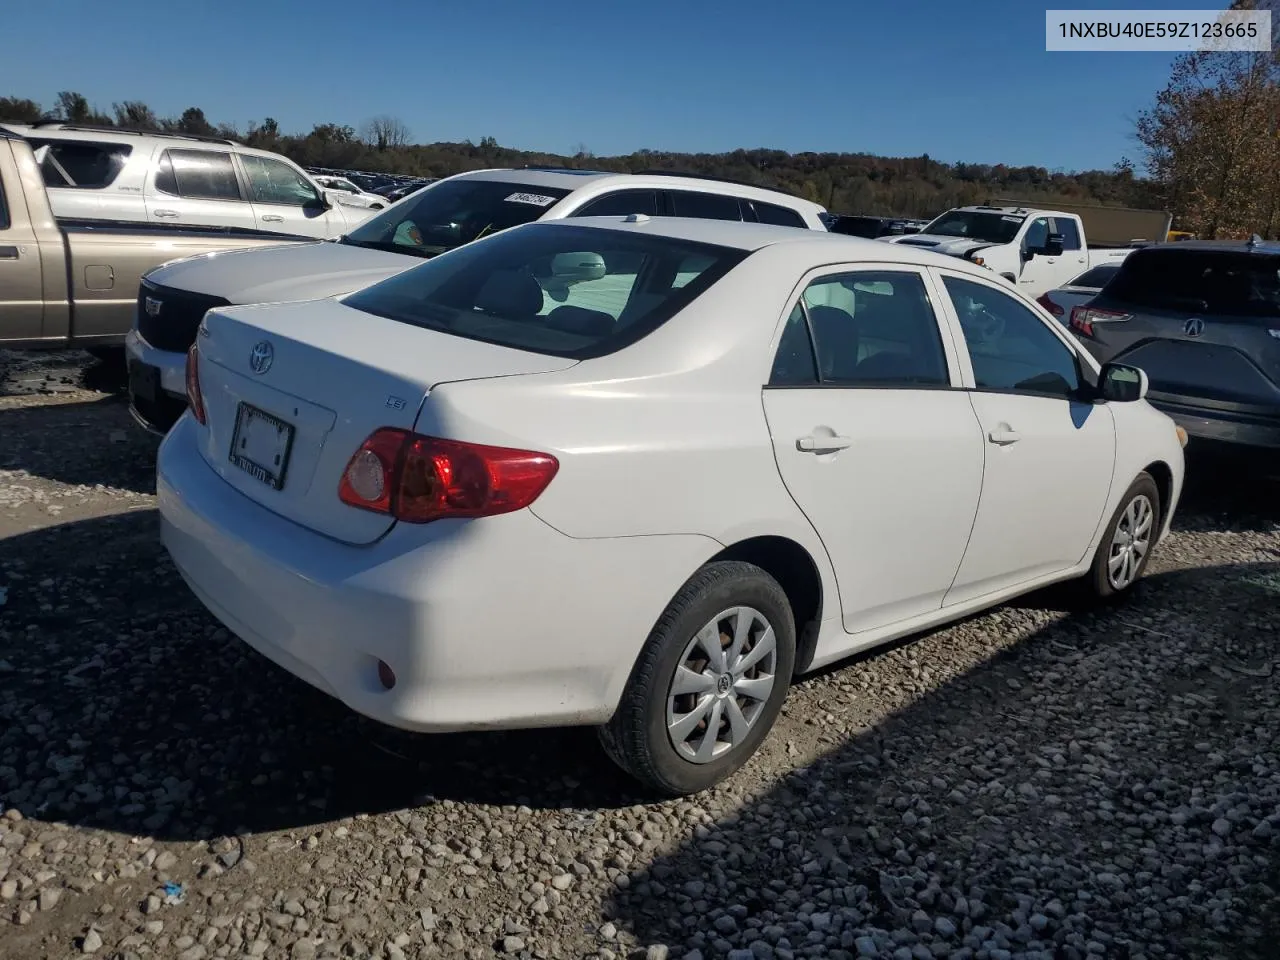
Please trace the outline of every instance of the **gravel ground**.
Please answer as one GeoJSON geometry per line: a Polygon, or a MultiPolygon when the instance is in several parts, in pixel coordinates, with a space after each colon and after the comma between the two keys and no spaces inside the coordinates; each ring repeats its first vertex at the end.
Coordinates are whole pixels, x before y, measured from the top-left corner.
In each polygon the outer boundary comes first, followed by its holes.
{"type": "Polygon", "coordinates": [[[1280,709],[1280,484],[1247,464],[1200,460],[1173,537],[1159,548],[1151,574],[1128,604],[1102,613],[1079,612],[1046,593],[801,681],[762,753],[726,786],[688,801],[651,803],[605,762],[588,731],[414,737],[376,728],[276,669],[231,638],[189,595],[157,544],[152,474],[155,443],[130,422],[113,370],[72,355],[0,355],[0,958],[437,957],[849,958],[988,960],[1115,957],[1275,957],[1280,947],[1280,756],[1272,736],[1280,709]]]}

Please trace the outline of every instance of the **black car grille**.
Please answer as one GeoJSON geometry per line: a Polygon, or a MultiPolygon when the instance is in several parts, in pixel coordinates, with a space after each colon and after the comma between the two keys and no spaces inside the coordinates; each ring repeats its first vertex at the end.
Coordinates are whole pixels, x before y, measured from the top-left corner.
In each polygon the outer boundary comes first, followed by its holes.
{"type": "Polygon", "coordinates": [[[139,334],[152,346],[161,350],[185,353],[195,341],[199,325],[207,310],[231,304],[226,299],[145,283],[140,288],[137,304],[137,326],[139,334]],[[149,299],[160,306],[154,316],[146,310],[149,299]]]}

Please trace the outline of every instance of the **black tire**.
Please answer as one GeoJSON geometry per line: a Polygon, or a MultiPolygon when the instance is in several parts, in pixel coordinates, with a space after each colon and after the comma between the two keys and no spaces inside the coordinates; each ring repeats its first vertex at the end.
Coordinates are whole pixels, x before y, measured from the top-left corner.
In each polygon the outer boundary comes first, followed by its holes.
{"type": "Polygon", "coordinates": [[[613,761],[648,788],[666,796],[682,796],[702,791],[729,777],[753,755],[769,733],[785,700],[795,662],[795,622],[789,602],[778,582],[758,566],[738,561],[716,561],[701,568],[682,586],[654,626],[634,666],[614,717],[598,731],[603,748],[613,761]],[[764,616],[775,635],[774,686],[759,708],[744,740],[709,762],[698,763],[681,756],[668,735],[666,724],[668,693],[687,646],[698,632],[722,611],[739,606],[751,607],[764,616]]]}
{"type": "Polygon", "coordinates": [[[1130,592],[1143,575],[1158,537],[1161,528],[1162,508],[1158,486],[1149,474],[1142,472],[1137,476],[1120,501],[1115,512],[1104,530],[1096,551],[1091,568],[1082,583],[1091,597],[1097,601],[1110,601],[1130,592]],[[1151,506],[1152,514],[1148,547],[1138,562],[1136,572],[1125,586],[1118,587],[1112,582],[1108,569],[1115,534],[1131,504],[1140,497],[1145,497],[1151,506]]]}

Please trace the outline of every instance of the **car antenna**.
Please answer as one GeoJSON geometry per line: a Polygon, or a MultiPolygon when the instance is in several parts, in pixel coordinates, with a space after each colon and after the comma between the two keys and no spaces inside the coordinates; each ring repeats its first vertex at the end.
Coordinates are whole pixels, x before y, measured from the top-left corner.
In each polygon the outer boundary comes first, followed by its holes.
{"type": "Polygon", "coordinates": [[[1250,238],[1245,245],[1249,249],[1253,249],[1259,246],[1264,242],[1261,236],[1255,233],[1250,238]]]}

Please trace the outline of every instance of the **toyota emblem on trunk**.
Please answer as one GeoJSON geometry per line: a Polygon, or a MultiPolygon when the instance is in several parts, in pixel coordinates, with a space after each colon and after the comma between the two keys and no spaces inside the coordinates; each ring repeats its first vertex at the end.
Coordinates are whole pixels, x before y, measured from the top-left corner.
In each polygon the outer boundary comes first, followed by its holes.
{"type": "Polygon", "coordinates": [[[249,363],[250,369],[256,374],[264,374],[269,370],[273,362],[274,356],[273,348],[270,342],[265,340],[256,344],[252,350],[249,363]]]}
{"type": "Polygon", "coordinates": [[[1203,320],[1199,318],[1190,318],[1184,325],[1184,333],[1189,337],[1193,338],[1201,336],[1204,331],[1205,325],[1203,320]]]}

